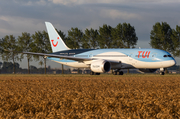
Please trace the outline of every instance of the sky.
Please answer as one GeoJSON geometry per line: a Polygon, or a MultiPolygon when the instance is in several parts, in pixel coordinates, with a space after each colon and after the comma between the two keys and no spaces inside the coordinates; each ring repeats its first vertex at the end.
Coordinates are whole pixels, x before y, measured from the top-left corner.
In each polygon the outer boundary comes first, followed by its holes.
{"type": "MultiPolygon", "coordinates": [[[[14,35],[16,38],[22,34],[22,32],[27,32],[33,35],[37,31],[41,31],[46,30],[44,22],[47,21],[51,22],[57,29],[63,31],[66,35],[71,28],[72,27],[77,27],[83,31],[87,28],[90,29],[90,28],[97,29],[105,24],[115,27],[120,23],[129,23],[135,28],[138,39],[137,43],[136,48],[151,48],[150,44],[150,33],[154,24],[157,22],[167,22],[171,27],[171,28],[175,29],[176,25],[180,26],[180,0],[118,0],[0,0],[0,38],[2,38],[6,35],[14,35]]],[[[47,66],[49,65],[54,68],[58,68],[62,65],[52,62],[54,61],[48,61],[47,66]]],[[[27,68],[26,58],[20,63],[20,67],[27,68]]],[[[40,67],[37,62],[34,61],[30,64],[35,66],[40,67]]],[[[180,58],[175,58],[179,66],[180,64],[180,58]]]]}

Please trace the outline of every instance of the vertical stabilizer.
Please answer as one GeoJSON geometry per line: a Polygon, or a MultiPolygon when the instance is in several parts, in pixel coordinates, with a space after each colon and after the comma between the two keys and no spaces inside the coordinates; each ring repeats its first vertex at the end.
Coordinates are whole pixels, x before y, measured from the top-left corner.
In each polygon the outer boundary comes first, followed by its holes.
{"type": "Polygon", "coordinates": [[[69,49],[59,35],[53,26],[50,22],[45,22],[45,23],[49,37],[50,42],[51,46],[53,52],[56,52],[64,50],[69,50],[69,49]]]}

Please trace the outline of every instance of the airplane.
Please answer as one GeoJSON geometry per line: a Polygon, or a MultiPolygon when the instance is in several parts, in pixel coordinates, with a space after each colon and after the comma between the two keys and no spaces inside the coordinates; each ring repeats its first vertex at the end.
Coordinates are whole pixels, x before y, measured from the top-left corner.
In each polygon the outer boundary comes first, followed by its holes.
{"type": "Polygon", "coordinates": [[[55,29],[53,25],[49,22],[45,22],[45,23],[49,37],[50,42],[53,53],[49,54],[44,53],[24,52],[22,53],[27,54],[38,55],[43,56],[49,59],[58,63],[77,68],[90,68],[91,72],[90,74],[93,75],[100,75],[100,73],[104,73],[109,72],[112,68],[114,76],[115,75],[123,75],[123,71],[120,70],[123,69],[138,69],[143,72],[148,73],[152,73],[156,71],[158,69],[160,69],[160,74],[164,76],[164,69],[175,65],[176,63],[175,59],[171,56],[171,54],[163,50],[157,49],[72,49],[68,48],[55,29]]]}

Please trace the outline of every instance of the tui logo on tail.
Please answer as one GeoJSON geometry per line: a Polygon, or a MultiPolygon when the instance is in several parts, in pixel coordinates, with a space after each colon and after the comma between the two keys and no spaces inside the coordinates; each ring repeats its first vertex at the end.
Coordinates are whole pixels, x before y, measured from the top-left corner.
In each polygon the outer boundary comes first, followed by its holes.
{"type": "MultiPolygon", "coordinates": [[[[53,46],[56,47],[58,44],[58,40],[55,45],[54,43],[54,40],[51,40],[53,46]]],[[[56,38],[59,39],[59,37],[56,38]]]]}

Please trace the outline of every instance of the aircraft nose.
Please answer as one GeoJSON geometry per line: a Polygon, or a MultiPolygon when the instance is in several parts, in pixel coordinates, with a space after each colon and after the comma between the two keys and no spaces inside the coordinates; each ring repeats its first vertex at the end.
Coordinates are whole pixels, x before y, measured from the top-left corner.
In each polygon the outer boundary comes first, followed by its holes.
{"type": "Polygon", "coordinates": [[[169,63],[170,63],[170,66],[174,66],[176,63],[176,61],[175,60],[171,60],[169,63]]]}

